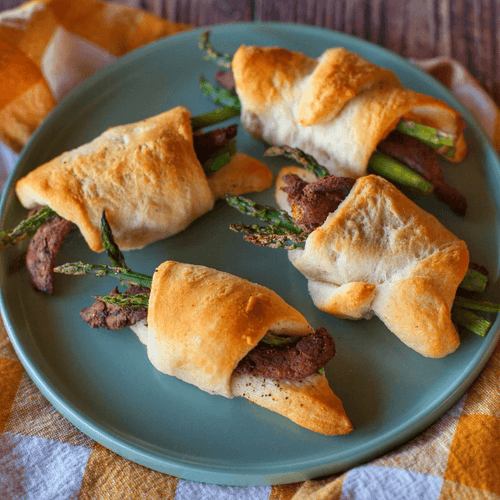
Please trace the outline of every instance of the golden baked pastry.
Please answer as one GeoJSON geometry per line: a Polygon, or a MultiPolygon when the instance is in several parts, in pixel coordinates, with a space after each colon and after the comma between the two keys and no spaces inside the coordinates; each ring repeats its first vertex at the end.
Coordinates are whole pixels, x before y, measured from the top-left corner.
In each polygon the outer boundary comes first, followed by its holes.
{"type": "Polygon", "coordinates": [[[17,182],[15,190],[22,205],[30,209],[47,205],[63,218],[76,224],[92,251],[102,252],[100,229],[101,215],[105,212],[117,243],[124,250],[137,249],[182,231],[195,219],[212,209],[215,200],[226,190],[235,194],[268,188],[272,182],[272,174],[266,165],[245,155],[239,154],[209,181],[194,151],[190,112],[186,107],[179,106],[156,116],[134,123],[112,127],[90,142],[57,157],[34,170],[17,182]]]}
{"type": "Polygon", "coordinates": [[[241,121],[244,127],[251,135],[272,145],[285,145],[301,149],[311,155],[333,175],[357,178],[366,174],[369,159],[380,141],[393,131],[401,118],[406,118],[435,128],[458,137],[453,161],[460,161],[466,155],[466,146],[463,136],[465,121],[459,113],[441,100],[404,88],[394,73],[375,65],[356,54],[340,47],[328,49],[317,60],[303,54],[276,47],[241,46],[234,55],[232,66],[236,88],[242,107],[241,121]]]}
{"type": "MultiPolygon", "coordinates": [[[[323,224],[308,235],[304,248],[292,249],[288,255],[293,265],[307,277],[309,292],[314,303],[318,308],[338,317],[352,319],[370,318],[374,313],[408,346],[424,356],[438,358],[454,352],[459,345],[460,339],[451,319],[451,309],[457,289],[468,269],[469,256],[466,244],[443,226],[436,218],[413,203],[388,181],[379,176],[369,175],[358,179],[343,202],[326,219],[323,224]]],[[[280,208],[292,212],[287,196],[281,189],[285,184],[283,177],[289,174],[296,174],[307,182],[315,180],[315,176],[297,166],[281,169],[277,181],[276,197],[280,208]]]]}
{"type": "Polygon", "coordinates": [[[345,413],[341,401],[333,393],[324,374],[316,373],[299,380],[276,380],[246,373],[234,373],[238,363],[270,332],[277,336],[302,337],[314,332],[304,317],[274,292],[267,288],[238,277],[206,267],[168,261],[160,265],[154,273],[146,322],[130,326],[146,346],[149,360],[160,372],[176,377],[209,393],[230,398],[239,396],[282,415],[303,427],[326,435],[345,434],[352,430],[352,425],[345,413]]]}

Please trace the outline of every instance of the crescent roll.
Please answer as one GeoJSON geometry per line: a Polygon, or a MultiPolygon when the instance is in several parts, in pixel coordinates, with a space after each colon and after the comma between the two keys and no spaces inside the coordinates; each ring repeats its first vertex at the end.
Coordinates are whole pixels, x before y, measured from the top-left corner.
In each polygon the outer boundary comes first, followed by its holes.
{"type": "Polygon", "coordinates": [[[319,433],[330,435],[349,433],[353,428],[345,413],[341,401],[333,393],[324,374],[315,373],[299,381],[279,380],[235,372],[237,365],[262,339],[269,331],[275,335],[303,337],[314,331],[304,317],[275,293],[267,288],[227,273],[205,267],[168,261],[156,268],[153,278],[146,323],[131,326],[146,347],[149,360],[160,372],[176,377],[209,393],[230,398],[238,396],[283,415],[299,425],[319,433]]]}
{"type": "Polygon", "coordinates": [[[242,105],[241,121],[244,127],[251,135],[272,145],[285,145],[301,149],[311,155],[333,175],[356,178],[367,174],[368,161],[378,144],[394,129],[401,118],[408,118],[421,124],[430,126],[458,137],[453,161],[460,161],[466,155],[466,146],[463,137],[465,122],[459,113],[441,100],[403,88],[396,75],[392,72],[375,65],[356,54],[340,47],[328,49],[317,60],[303,54],[276,47],[241,46],[235,54],[232,64],[236,90],[242,105]]]}
{"type": "MultiPolygon", "coordinates": [[[[408,346],[424,356],[434,358],[443,357],[455,351],[461,342],[451,319],[451,309],[458,286],[467,272],[469,256],[466,244],[449,231],[434,217],[420,208],[406,197],[388,181],[378,176],[370,175],[358,179],[347,196],[334,212],[330,213],[323,224],[309,234],[304,247],[289,251],[290,262],[308,279],[308,288],[314,304],[320,309],[340,318],[359,319],[377,315],[395,335],[408,346]]],[[[287,196],[280,188],[285,185],[282,177],[289,174],[299,175],[307,182],[312,181],[311,174],[298,167],[281,169],[277,182],[276,199],[281,208],[290,211],[287,196]]]]}
{"type": "Polygon", "coordinates": [[[155,116],[135,123],[111,127],[91,142],[64,153],[34,170],[17,182],[15,191],[23,206],[29,209],[47,205],[61,217],[77,225],[91,250],[101,252],[100,220],[104,210],[117,244],[124,250],[137,249],[182,231],[194,220],[213,208],[215,199],[222,189],[233,189],[235,193],[266,189],[272,182],[272,175],[267,166],[255,159],[237,153],[234,160],[220,170],[210,184],[194,151],[190,112],[187,108],[180,106],[155,116]],[[244,172],[239,182],[234,169],[244,172]]]}

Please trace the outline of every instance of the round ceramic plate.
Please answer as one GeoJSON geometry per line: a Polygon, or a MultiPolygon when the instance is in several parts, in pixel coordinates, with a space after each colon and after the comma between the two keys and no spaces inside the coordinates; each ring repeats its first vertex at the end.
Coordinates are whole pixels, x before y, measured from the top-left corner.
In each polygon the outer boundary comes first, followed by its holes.
{"type": "MultiPolygon", "coordinates": [[[[128,328],[123,331],[92,330],[79,317],[78,311],[92,303],[91,295],[108,293],[116,284],[111,278],[57,276],[57,292],[51,297],[32,290],[27,271],[9,275],[8,268],[22,249],[14,248],[0,253],[2,313],[17,353],[34,382],[59,411],[87,435],[121,455],[145,466],[190,480],[233,485],[275,484],[303,480],[346,469],[375,458],[423,431],[459,399],[487,361],[498,338],[498,321],[485,339],[465,332],[459,351],[441,360],[426,359],[405,346],[377,319],[355,322],[339,320],[316,309],[309,298],[306,279],[289,264],[286,251],[255,247],[227,228],[231,222],[251,222],[222,202],[179,235],[125,255],[130,268],[151,275],[156,265],[168,259],[204,265],[229,272],[269,287],[302,312],[314,327],[325,326],[335,339],[338,353],[325,370],[334,392],[340,397],[356,430],[347,436],[327,437],[307,431],[280,416],[238,398],[232,400],[208,394],[155,370],[147,359],[145,348],[128,328]]],[[[27,214],[12,194],[15,181],[42,163],[97,136],[108,127],[149,117],[177,105],[186,105],[195,116],[216,107],[200,94],[197,84],[199,74],[211,80],[217,67],[204,59],[197,45],[200,30],[178,35],[136,50],[95,75],[64,100],[41,126],[24,151],[2,197],[2,227],[12,227],[27,214]]],[[[468,123],[466,134],[471,153],[461,165],[445,165],[446,178],[470,200],[467,218],[459,218],[432,197],[414,199],[469,244],[472,260],[487,266],[495,283],[498,270],[498,243],[499,163],[489,143],[468,112],[438,83],[397,55],[350,36],[307,26],[274,24],[239,24],[213,27],[211,40],[218,50],[233,54],[239,45],[277,45],[318,57],[328,47],[343,46],[397,73],[405,86],[442,98],[463,113],[468,123]]],[[[69,236],[57,261],[107,262],[105,256],[91,253],[77,231],[69,236]]],[[[240,150],[261,159],[265,147],[240,129],[237,143],[240,150]]],[[[273,203],[273,190],[250,196],[259,201],[273,203]]],[[[284,160],[265,158],[275,175],[284,160]]]]}

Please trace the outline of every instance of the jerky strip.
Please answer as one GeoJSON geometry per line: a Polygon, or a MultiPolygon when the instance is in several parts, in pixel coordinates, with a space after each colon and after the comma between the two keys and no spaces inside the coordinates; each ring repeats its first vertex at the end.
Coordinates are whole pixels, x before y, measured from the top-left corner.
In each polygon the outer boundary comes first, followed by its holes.
{"type": "Polygon", "coordinates": [[[302,337],[294,344],[287,344],[283,346],[271,345],[261,342],[244,357],[236,367],[235,372],[242,374],[246,373],[276,380],[300,380],[314,373],[324,366],[336,353],[334,340],[324,328],[319,328],[312,334],[302,337]]]}
{"type": "MultiPolygon", "coordinates": [[[[134,324],[146,318],[147,318],[147,307],[136,309],[126,308],[113,304],[108,304],[97,299],[92,305],[80,311],[81,318],[93,328],[103,328],[111,330],[121,329],[134,324]]],[[[146,287],[132,286],[123,293],[127,294],[144,293],[149,293],[150,289],[146,287]]],[[[116,288],[109,294],[113,295],[118,294],[118,288],[116,288]]]]}
{"type": "Polygon", "coordinates": [[[54,291],[54,283],[55,279],[53,269],[59,252],[65,238],[74,226],[72,222],[66,220],[58,216],[55,216],[40,227],[30,241],[26,257],[26,266],[29,271],[33,287],[37,290],[52,294],[54,291]]]}

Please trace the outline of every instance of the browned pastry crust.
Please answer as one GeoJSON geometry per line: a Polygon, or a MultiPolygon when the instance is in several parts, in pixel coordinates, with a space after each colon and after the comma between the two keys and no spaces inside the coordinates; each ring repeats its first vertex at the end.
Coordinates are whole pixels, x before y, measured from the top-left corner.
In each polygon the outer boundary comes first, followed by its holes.
{"type": "Polygon", "coordinates": [[[269,188],[273,182],[273,176],[269,168],[260,161],[241,152],[236,152],[231,158],[228,164],[218,170],[208,177],[208,184],[216,199],[222,198],[225,194],[238,195],[250,192],[257,192],[269,188]]]}
{"type": "Polygon", "coordinates": [[[302,54],[275,47],[240,46],[233,59],[232,66],[238,95],[242,105],[242,124],[251,135],[273,145],[286,145],[299,148],[312,155],[334,175],[357,178],[366,174],[368,160],[379,142],[394,130],[399,120],[404,117],[455,135],[459,138],[454,161],[460,161],[466,155],[466,146],[463,137],[465,122],[459,113],[441,100],[403,88],[395,74],[371,63],[358,55],[341,48],[333,48],[326,51],[317,59],[310,58],[302,54]]]}
{"type": "Polygon", "coordinates": [[[91,142],[61,155],[39,167],[17,182],[16,193],[23,205],[29,208],[39,205],[48,205],[62,217],[76,223],[92,251],[102,251],[100,221],[104,209],[118,245],[124,250],[138,248],[181,231],[194,219],[213,207],[214,199],[201,166],[194,153],[189,111],[181,106],[154,117],[135,123],[110,128],[91,142]]]}
{"type": "Polygon", "coordinates": [[[163,373],[176,377],[209,393],[227,397],[242,396],[259,405],[270,409],[313,431],[325,434],[344,434],[352,430],[352,426],[343,409],[341,402],[333,393],[324,375],[316,374],[299,381],[274,381],[253,375],[234,373],[236,366],[258,343],[268,331],[276,335],[303,336],[310,334],[313,330],[304,317],[274,292],[267,288],[227,273],[220,272],[206,267],[167,261],[157,268],[153,277],[147,320],[147,329],[132,327],[147,348],[148,356],[153,366],[163,373]]]}
{"type": "MultiPolygon", "coordinates": [[[[358,179],[349,194],[336,211],[330,214],[323,225],[309,234],[304,249],[291,250],[289,257],[294,266],[308,278],[311,297],[317,307],[338,317],[353,319],[368,318],[375,313],[406,345],[425,356],[435,358],[442,357],[455,351],[461,342],[451,319],[451,309],[457,289],[468,268],[469,257],[466,244],[440,224],[437,219],[414,204],[389,182],[380,177],[371,175],[358,179]]],[[[290,173],[300,174],[300,168],[283,168],[277,179],[277,200],[281,207],[289,210],[280,191],[283,176],[290,173]]]]}
{"type": "MultiPolygon", "coordinates": [[[[117,244],[124,250],[139,248],[182,231],[195,219],[213,208],[215,196],[194,150],[190,114],[187,108],[180,106],[155,116],[135,123],[110,128],[91,142],[59,156],[34,170],[16,183],[16,195],[26,208],[48,205],[60,216],[76,224],[92,250],[98,252],[102,251],[100,228],[101,217],[104,210],[117,244]]],[[[218,197],[228,186],[238,193],[264,189],[272,184],[272,176],[268,168],[260,162],[257,169],[254,159],[237,157],[211,181],[218,197]],[[237,169],[244,173],[238,178],[237,169]]]]}

